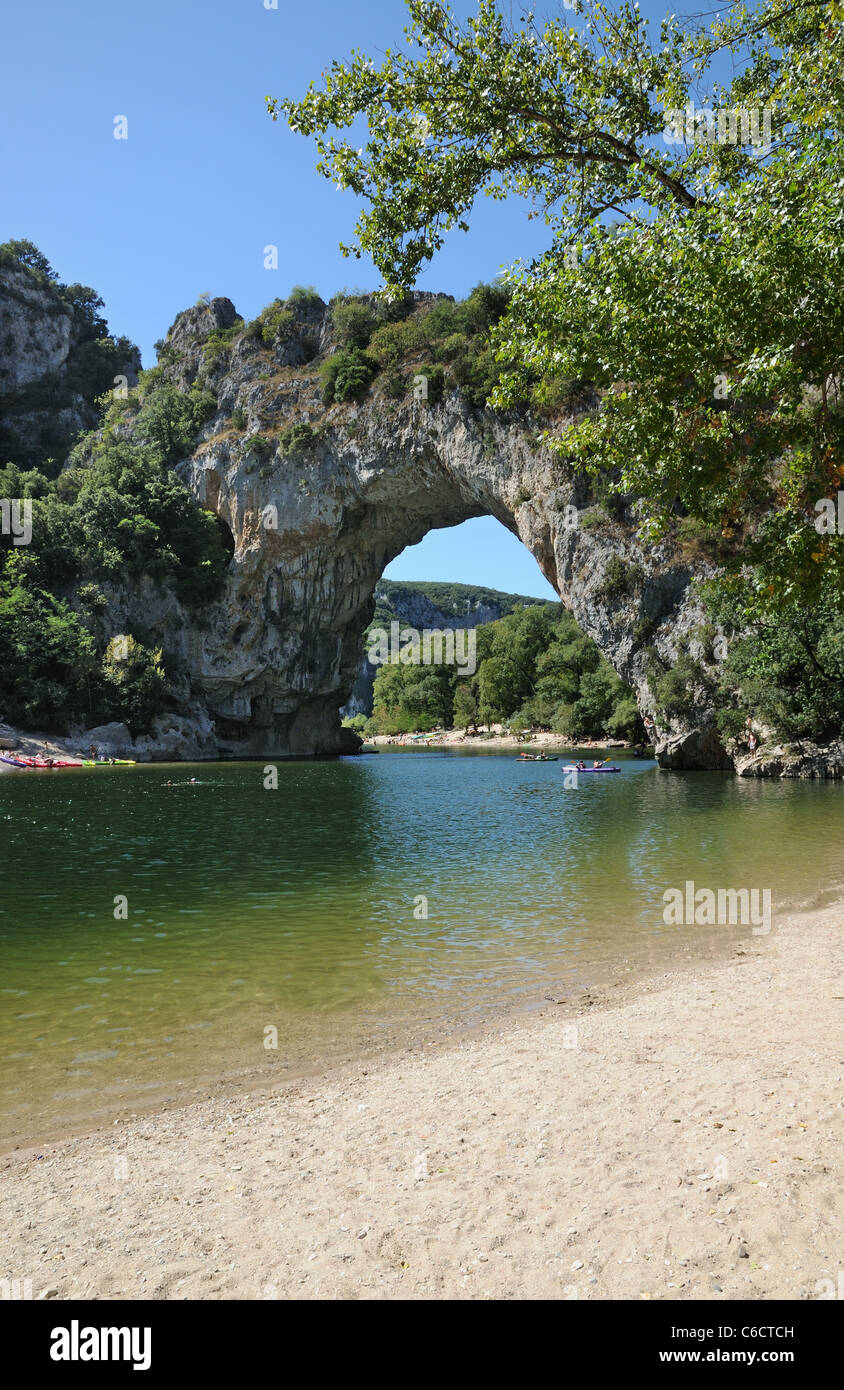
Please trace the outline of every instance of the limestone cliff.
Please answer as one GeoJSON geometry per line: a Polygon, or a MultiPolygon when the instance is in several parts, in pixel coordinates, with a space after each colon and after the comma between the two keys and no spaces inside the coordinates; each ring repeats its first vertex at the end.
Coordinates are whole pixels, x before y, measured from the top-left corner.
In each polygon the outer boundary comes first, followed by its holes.
{"type": "MultiPolygon", "coordinates": [[[[330,311],[313,302],[295,311],[296,323],[271,347],[241,327],[231,301],[218,299],[180,314],[168,335],[161,359],[168,376],[183,388],[200,378],[215,392],[218,411],[178,470],[200,504],[215,511],[231,529],[235,550],[224,594],[197,629],[169,617],[166,634],[214,724],[221,753],[270,756],[333,753],[353,746],[337,718],[359,671],[363,634],[372,616],[374,590],[389,560],[430,530],[491,514],[523,541],[580,625],[637,693],[643,713],[654,708],[648,668],[657,658],[670,667],[704,617],[692,589],[693,571],[665,545],[643,549],[635,537],[635,518],[628,512],[612,518],[595,505],[586,485],[537,444],[538,421],[471,408],[457,391],[438,404],[391,400],[376,386],[361,404],[322,406],[316,357],[331,350],[330,311]]],[[[663,766],[721,768],[732,766],[714,730],[711,696],[703,685],[693,696],[688,717],[658,728],[658,757],[663,766]]]]}
{"type": "Polygon", "coordinates": [[[108,336],[106,323],[97,314],[103,302],[84,286],[63,286],[56,278],[9,257],[0,259],[0,465],[12,461],[24,468],[37,467],[50,471],[44,460],[51,459],[57,470],[79,432],[95,428],[100,413],[95,400],[122,376],[129,387],[137,383],[141,354],[128,340],[108,336]]]}

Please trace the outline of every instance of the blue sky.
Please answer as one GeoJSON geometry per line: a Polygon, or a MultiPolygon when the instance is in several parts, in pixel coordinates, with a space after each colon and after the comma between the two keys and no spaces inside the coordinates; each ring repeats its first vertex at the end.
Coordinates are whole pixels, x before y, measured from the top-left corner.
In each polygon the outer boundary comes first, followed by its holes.
{"type": "MultiPolygon", "coordinates": [[[[313,284],[326,299],[340,288],[376,288],[380,282],[371,264],[343,259],[337,243],[351,239],[357,204],[315,173],[315,146],[266,115],[264,96],[301,95],[332,59],[359,47],[373,56],[399,43],[407,15],[403,0],[311,0],[306,4],[267,0],[148,0],[136,7],[99,1],[13,0],[5,7],[0,58],[0,165],[3,171],[0,239],[29,238],[41,248],[63,280],[90,284],[103,296],[111,330],[139,343],[146,367],[155,364],[153,347],[179,312],[204,292],[228,296],[247,319],[298,283],[313,284]],[[279,247],[279,270],[263,269],[263,248],[271,243],[279,247]],[[128,140],[114,140],[114,119],[127,117],[128,140]]],[[[524,593],[554,596],[529,553],[495,521],[484,519],[429,536],[393,562],[387,573],[394,578],[461,580],[524,593]]],[[[542,250],[547,234],[541,224],[527,222],[527,204],[481,202],[468,235],[456,232],[418,286],[463,296],[480,280],[492,280],[504,264],[542,250]]],[[[475,12],[473,0],[453,0],[459,18],[475,12]]]]}

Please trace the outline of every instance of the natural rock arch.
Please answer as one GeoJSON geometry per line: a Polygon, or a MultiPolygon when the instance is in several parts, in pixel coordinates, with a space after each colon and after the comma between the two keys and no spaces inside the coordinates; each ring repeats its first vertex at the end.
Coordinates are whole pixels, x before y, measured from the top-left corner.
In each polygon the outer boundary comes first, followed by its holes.
{"type": "MultiPolygon", "coordinates": [[[[457,391],[436,406],[407,400],[399,404],[372,393],[360,404],[323,408],[304,342],[307,333],[313,353],[327,348],[330,313],[310,309],[300,337],[285,345],[284,368],[269,379],[247,337],[238,342],[213,382],[220,411],[197,449],[179,468],[200,504],[213,509],[229,526],[237,544],[224,594],[198,633],[185,633],[181,652],[194,684],[215,721],[221,751],[270,756],[332,753],[351,747],[338,715],[359,670],[364,632],[372,616],[374,589],[388,562],[431,530],[483,515],[493,515],[525,544],[581,627],[595,640],[607,660],[636,690],[642,710],[653,709],[644,649],[653,648],[668,666],[704,616],[690,587],[693,573],[665,547],[642,550],[629,519],[613,519],[591,504],[588,487],[537,444],[536,426],[522,417],[472,409],[457,391]],[[292,423],[317,425],[317,434],[278,452],[276,446],[292,423]],[[230,429],[235,406],[247,417],[246,433],[230,429]],[[634,580],[618,588],[619,559],[634,580]],[[615,555],[615,584],[606,583],[607,565],[615,555]]],[[[660,727],[659,759],[665,766],[728,767],[704,692],[686,724],[660,727]]],[[[200,370],[202,342],[209,332],[236,320],[229,300],[181,314],[167,341],[180,347],[178,378],[189,383],[200,370]]]]}

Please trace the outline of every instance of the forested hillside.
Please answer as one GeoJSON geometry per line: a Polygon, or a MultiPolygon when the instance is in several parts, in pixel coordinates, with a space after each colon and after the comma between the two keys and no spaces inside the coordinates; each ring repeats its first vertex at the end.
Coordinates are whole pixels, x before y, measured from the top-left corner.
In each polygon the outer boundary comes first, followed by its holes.
{"type": "Polygon", "coordinates": [[[645,735],[632,690],[609,668],[597,648],[558,603],[516,608],[504,618],[475,628],[477,671],[464,676],[454,664],[414,665],[400,662],[381,665],[375,679],[372,719],[353,721],[354,726],[371,735],[457,727],[473,728],[495,722],[505,722],[515,734],[529,728],[547,729],[575,740],[590,737],[634,738],[645,735]]]}

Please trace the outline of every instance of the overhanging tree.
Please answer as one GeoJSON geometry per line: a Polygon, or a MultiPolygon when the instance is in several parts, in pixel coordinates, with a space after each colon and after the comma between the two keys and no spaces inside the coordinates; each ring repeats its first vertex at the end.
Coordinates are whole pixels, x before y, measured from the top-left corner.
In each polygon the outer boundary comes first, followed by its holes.
{"type": "Polygon", "coordinates": [[[454,227],[466,229],[477,197],[526,196],[549,227],[548,251],[532,264],[510,269],[510,308],[494,332],[499,358],[510,366],[491,401],[502,408],[522,398],[526,375],[559,375],[592,383],[599,407],[555,429],[550,443],[579,467],[611,476],[618,491],[638,497],[644,533],[657,536],[683,510],[733,539],[740,563],[732,583],[748,620],[774,609],[844,594],[844,537],[817,531],[815,502],[844,486],[844,429],[839,396],[844,338],[842,101],[844,97],[844,10],[838,0],[769,0],[733,6],[707,27],[665,19],[655,37],[635,4],[581,0],[576,13],[540,24],[528,13],[510,28],[493,0],[480,0],[476,15],[462,26],[441,0],[410,0],[406,51],[387,53],[378,65],[361,53],[333,63],[301,101],[267,99],[270,111],[318,142],[321,172],[366,203],[347,255],[371,255],[391,296],[404,292],[454,227]],[[772,137],[764,149],[748,140],[748,130],[765,131],[767,113],[772,137]],[[691,101],[705,114],[677,121],[691,101]]]}

